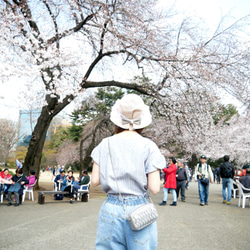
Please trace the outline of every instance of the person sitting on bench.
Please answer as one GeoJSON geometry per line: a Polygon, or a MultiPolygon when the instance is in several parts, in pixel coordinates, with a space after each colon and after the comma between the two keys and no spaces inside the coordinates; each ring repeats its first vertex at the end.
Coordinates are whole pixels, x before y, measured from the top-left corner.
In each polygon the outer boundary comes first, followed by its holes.
{"type": "Polygon", "coordinates": [[[54,182],[55,182],[57,186],[57,190],[60,190],[59,185],[59,181],[63,182],[64,181],[66,177],[65,174],[65,170],[61,170],[59,175],[56,176],[54,180],[54,182]]]}
{"type": "Polygon", "coordinates": [[[23,173],[21,168],[17,168],[16,171],[16,176],[15,174],[12,178],[13,183],[12,183],[10,188],[8,190],[8,206],[12,205],[11,200],[11,196],[13,192],[15,196],[15,205],[16,207],[19,206],[19,196],[22,196],[23,194],[24,185],[27,184],[29,184],[29,182],[28,180],[23,173]],[[12,189],[15,191],[12,191],[11,187],[19,182],[19,186],[17,186],[14,188],[12,189]]]}
{"type": "Polygon", "coordinates": [[[73,201],[72,199],[75,198],[76,200],[76,195],[77,191],[76,187],[74,185],[75,179],[73,175],[73,171],[71,170],[68,171],[68,177],[67,175],[63,182],[62,191],[68,191],[70,196],[70,202],[72,205],[73,201]]]}
{"type": "MultiPolygon", "coordinates": [[[[87,185],[90,181],[90,176],[89,176],[87,171],[85,170],[83,171],[82,172],[83,175],[80,181],[79,182],[75,182],[74,186],[78,189],[80,189],[81,185],[87,185]]],[[[87,186],[83,187],[82,186],[82,190],[87,190],[87,186]]]]}

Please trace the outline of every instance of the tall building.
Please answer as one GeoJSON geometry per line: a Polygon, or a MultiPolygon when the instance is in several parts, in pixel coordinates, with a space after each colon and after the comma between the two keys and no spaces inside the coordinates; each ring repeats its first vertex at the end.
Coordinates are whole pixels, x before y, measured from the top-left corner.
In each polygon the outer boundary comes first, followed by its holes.
{"type": "Polygon", "coordinates": [[[20,110],[19,113],[19,140],[18,145],[21,146],[28,146],[29,143],[32,135],[32,133],[39,117],[41,112],[42,111],[37,109],[35,110],[20,110]]]}
{"type": "MultiPolygon", "coordinates": [[[[20,110],[19,113],[19,139],[18,146],[23,146],[27,147],[28,146],[35,126],[42,110],[35,110],[20,110]]],[[[55,117],[54,117],[47,132],[46,139],[51,139],[56,130],[60,127],[67,127],[71,126],[71,124],[66,118],[65,120],[65,115],[59,115],[55,117]]]]}

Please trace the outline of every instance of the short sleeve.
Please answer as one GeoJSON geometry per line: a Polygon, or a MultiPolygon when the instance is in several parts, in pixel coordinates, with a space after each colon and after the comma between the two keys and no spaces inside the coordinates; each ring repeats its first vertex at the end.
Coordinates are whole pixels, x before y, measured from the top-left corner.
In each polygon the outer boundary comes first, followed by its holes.
{"type": "Polygon", "coordinates": [[[99,145],[94,148],[91,154],[91,156],[94,162],[96,162],[100,167],[101,151],[101,145],[102,143],[99,144],[99,145]]]}
{"type": "Polygon", "coordinates": [[[145,166],[145,170],[147,174],[155,171],[159,169],[162,169],[166,167],[166,162],[165,158],[160,151],[156,144],[152,142],[149,149],[149,153],[145,166]]]}

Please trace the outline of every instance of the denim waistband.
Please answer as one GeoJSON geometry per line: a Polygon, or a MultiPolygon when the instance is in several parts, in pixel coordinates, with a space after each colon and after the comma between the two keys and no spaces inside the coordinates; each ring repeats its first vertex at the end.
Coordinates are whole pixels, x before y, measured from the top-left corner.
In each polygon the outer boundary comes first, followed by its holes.
{"type": "Polygon", "coordinates": [[[125,196],[119,197],[119,195],[107,195],[106,202],[117,205],[124,206],[122,205],[133,206],[143,204],[149,203],[148,202],[148,200],[146,196],[125,196]]]}

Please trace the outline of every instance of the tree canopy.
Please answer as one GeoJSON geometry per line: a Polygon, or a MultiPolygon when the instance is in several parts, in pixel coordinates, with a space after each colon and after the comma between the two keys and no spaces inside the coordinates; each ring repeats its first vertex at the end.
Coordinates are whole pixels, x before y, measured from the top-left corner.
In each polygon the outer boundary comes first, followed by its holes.
{"type": "Polygon", "coordinates": [[[211,122],[204,122],[211,119],[206,115],[211,110],[216,111],[218,93],[222,90],[227,92],[234,96],[249,109],[249,16],[230,23],[223,22],[219,23],[217,29],[211,33],[195,19],[190,18],[182,20],[177,19],[170,10],[165,14],[156,8],[157,1],[151,0],[99,0],[95,1],[89,0],[63,1],[51,0],[0,0],[0,62],[4,64],[5,70],[0,72],[1,79],[5,80],[13,76],[21,77],[26,83],[28,90],[35,86],[39,93],[36,95],[27,90],[30,99],[40,100],[42,89],[41,113],[33,132],[24,164],[24,172],[28,172],[30,168],[38,170],[48,127],[53,118],[77,97],[82,97],[86,89],[97,87],[114,86],[134,90],[152,97],[152,106],[158,109],[164,118],[172,122],[168,125],[177,127],[177,135],[173,134],[173,138],[178,138],[178,133],[189,132],[185,135],[200,141],[204,133],[199,131],[208,131],[211,122]],[[138,73],[153,80],[144,82],[132,78],[138,73]]]}

